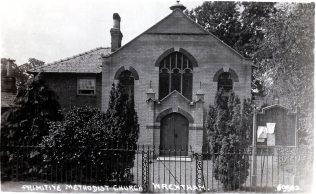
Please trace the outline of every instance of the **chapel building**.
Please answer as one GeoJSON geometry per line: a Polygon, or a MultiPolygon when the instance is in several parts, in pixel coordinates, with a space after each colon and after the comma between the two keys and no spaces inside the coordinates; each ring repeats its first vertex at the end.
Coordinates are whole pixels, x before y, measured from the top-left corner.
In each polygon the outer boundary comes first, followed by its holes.
{"type": "Polygon", "coordinates": [[[181,148],[188,151],[180,155],[190,155],[190,150],[196,152],[202,152],[203,138],[206,134],[204,126],[209,106],[214,103],[215,95],[220,88],[228,92],[232,90],[242,99],[251,97],[251,86],[252,62],[202,27],[183,13],[186,7],[178,2],[169,8],[173,11],[163,19],[125,45],[121,45],[123,35],[120,28],[121,18],[117,13],[113,14],[114,24],[110,31],[111,39],[111,48],[99,48],[62,60],[32,69],[30,73],[37,73],[42,72],[49,86],[57,93],[62,107],[68,109],[72,106],[81,106],[86,105],[98,108],[105,112],[107,110],[112,83],[122,83],[126,90],[134,99],[140,127],[138,144],[169,148],[181,148]]]}

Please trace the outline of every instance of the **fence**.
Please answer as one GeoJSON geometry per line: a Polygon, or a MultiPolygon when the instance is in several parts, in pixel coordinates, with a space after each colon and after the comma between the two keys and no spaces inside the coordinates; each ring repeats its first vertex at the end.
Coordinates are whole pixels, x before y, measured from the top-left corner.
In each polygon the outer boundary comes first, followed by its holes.
{"type": "Polygon", "coordinates": [[[231,191],[272,192],[291,188],[302,192],[306,190],[302,185],[302,178],[307,176],[305,172],[313,172],[311,171],[304,171],[312,154],[297,148],[283,148],[279,147],[269,148],[258,148],[256,158],[256,168],[252,168],[252,153],[250,148],[241,153],[194,153],[189,150],[180,149],[176,150],[166,149],[162,149],[146,146],[138,146],[134,148],[76,148],[78,156],[70,156],[65,153],[60,160],[48,161],[44,153],[47,153],[46,148],[33,146],[13,146],[15,147],[1,146],[1,177],[2,181],[10,180],[13,181],[24,181],[48,183],[57,183],[91,185],[108,185],[112,187],[116,185],[127,186],[138,186],[144,192],[216,192],[231,191]],[[225,166],[217,165],[216,161],[220,160],[224,157],[234,159],[225,166]],[[252,175],[256,175],[256,183],[252,182],[252,175]],[[175,153],[188,153],[188,156],[182,156],[175,153]]]}

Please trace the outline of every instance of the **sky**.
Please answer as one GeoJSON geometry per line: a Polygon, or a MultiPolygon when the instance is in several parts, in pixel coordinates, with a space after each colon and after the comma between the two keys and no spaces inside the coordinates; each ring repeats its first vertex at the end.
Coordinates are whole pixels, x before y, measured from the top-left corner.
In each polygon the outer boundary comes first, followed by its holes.
{"type": "MultiPolygon", "coordinates": [[[[121,30],[123,34],[122,44],[125,44],[171,13],[170,6],[177,2],[174,0],[128,0],[42,0],[0,0],[0,56],[2,57],[15,59],[18,65],[26,63],[29,58],[35,58],[48,63],[72,56],[99,47],[110,47],[110,30],[113,24],[112,14],[118,12],[121,17],[121,30]]],[[[179,2],[186,6],[189,10],[197,6],[202,4],[202,1],[182,0],[179,2]]]]}
{"type": "MultiPolygon", "coordinates": [[[[17,64],[21,65],[27,62],[29,58],[35,58],[48,63],[62,59],[100,47],[110,47],[110,30],[113,24],[112,14],[118,12],[121,17],[121,30],[123,34],[122,44],[125,44],[171,13],[170,6],[176,3],[176,0],[0,0],[0,57],[15,59],[17,64]]],[[[190,10],[202,4],[203,0],[181,0],[180,2],[190,10]]],[[[270,0],[259,0],[262,1],[272,1],[270,0]]]]}

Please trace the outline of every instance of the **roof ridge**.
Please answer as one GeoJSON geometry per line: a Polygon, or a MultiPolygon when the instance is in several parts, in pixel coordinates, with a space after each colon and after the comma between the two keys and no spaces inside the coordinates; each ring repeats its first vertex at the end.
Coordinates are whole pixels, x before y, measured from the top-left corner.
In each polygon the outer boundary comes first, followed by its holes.
{"type": "Polygon", "coordinates": [[[31,69],[30,70],[30,71],[39,70],[44,67],[45,67],[56,64],[57,63],[64,62],[75,58],[78,57],[91,53],[98,50],[105,49],[109,49],[112,47],[97,47],[88,51],[84,52],[74,55],[73,55],[70,57],[69,57],[55,61],[38,66],[31,69]]]}
{"type": "Polygon", "coordinates": [[[174,10],[169,14],[162,19],[157,22],[153,25],[137,36],[113,52],[108,55],[113,55],[117,53],[131,43],[137,39],[144,34],[145,34],[156,26],[157,26],[168,18],[173,14],[176,12],[179,12],[185,16],[189,21],[193,23],[198,27],[204,31],[205,33],[210,35],[227,47],[233,52],[243,59],[247,60],[251,60],[251,58],[246,57],[241,54],[240,52],[233,48],[217,37],[217,36],[210,32],[201,25],[195,21],[187,15],[184,12],[177,8],[177,9],[174,10]]]}

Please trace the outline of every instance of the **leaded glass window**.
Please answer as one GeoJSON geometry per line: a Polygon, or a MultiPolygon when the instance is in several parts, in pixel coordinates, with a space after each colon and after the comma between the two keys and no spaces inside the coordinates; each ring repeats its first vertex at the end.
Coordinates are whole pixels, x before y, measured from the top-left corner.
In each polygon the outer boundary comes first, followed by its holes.
{"type": "Polygon", "coordinates": [[[183,54],[179,52],[173,52],[166,57],[160,62],[159,71],[159,99],[163,98],[173,91],[176,90],[184,96],[190,100],[192,100],[192,96],[193,68],[192,62],[183,54]]]}

